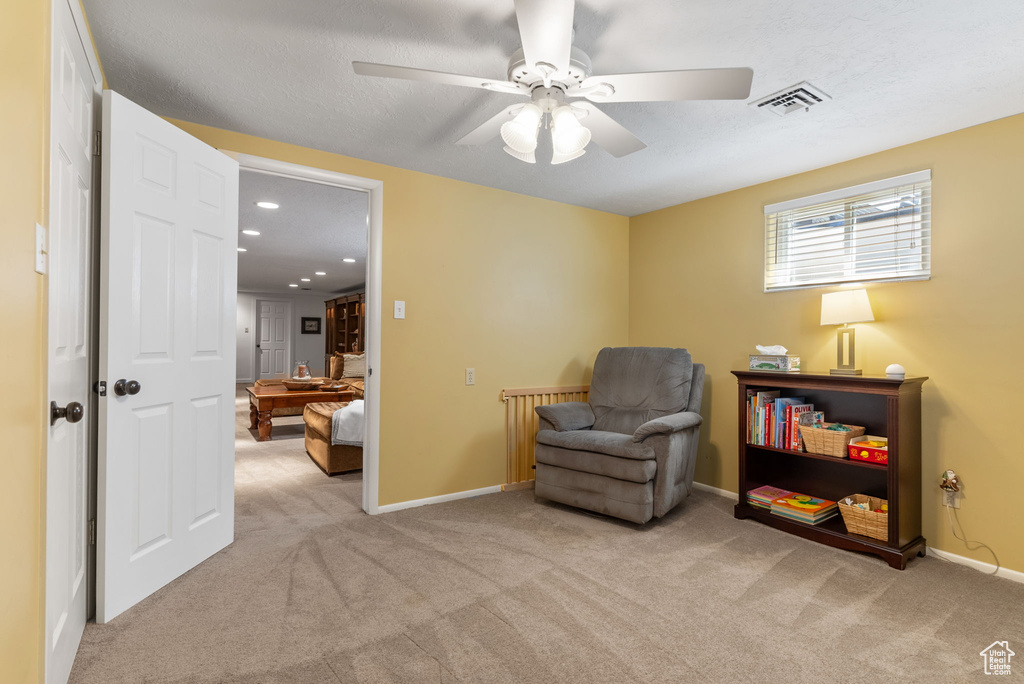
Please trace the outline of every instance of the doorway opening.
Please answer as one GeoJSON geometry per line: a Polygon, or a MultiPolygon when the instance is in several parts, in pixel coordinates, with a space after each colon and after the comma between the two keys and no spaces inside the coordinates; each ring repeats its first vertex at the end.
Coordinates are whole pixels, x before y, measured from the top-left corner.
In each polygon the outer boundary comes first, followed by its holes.
{"type": "Polygon", "coordinates": [[[275,479],[285,478],[298,484],[294,494],[305,496],[310,482],[319,490],[333,483],[335,499],[372,514],[377,512],[377,431],[379,424],[380,244],[381,183],[324,170],[228,152],[239,161],[239,215],[238,300],[236,334],[236,490],[240,496],[254,495],[248,488],[276,487],[275,479]]]}

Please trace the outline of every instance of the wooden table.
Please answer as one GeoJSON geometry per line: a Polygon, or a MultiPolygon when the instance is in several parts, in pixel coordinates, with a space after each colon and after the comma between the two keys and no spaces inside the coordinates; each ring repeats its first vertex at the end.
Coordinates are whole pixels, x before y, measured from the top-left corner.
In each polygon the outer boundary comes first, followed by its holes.
{"type": "Polygon", "coordinates": [[[320,402],[348,402],[354,399],[355,393],[350,390],[327,391],[313,390],[288,390],[282,385],[246,387],[250,403],[250,429],[258,429],[259,435],[258,441],[270,441],[272,429],[272,410],[282,408],[304,407],[306,404],[320,402]]]}

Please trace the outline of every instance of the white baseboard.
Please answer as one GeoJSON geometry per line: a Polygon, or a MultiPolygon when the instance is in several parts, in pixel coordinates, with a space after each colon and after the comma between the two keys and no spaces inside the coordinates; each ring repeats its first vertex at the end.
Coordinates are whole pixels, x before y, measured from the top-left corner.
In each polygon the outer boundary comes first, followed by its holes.
{"type": "Polygon", "coordinates": [[[501,485],[496,485],[487,487],[420,499],[378,506],[377,513],[386,513],[416,507],[475,497],[495,493],[502,492],[501,485]]]}
{"type": "MultiPolygon", "coordinates": [[[[991,575],[996,569],[995,565],[928,546],[927,553],[939,558],[970,567],[974,569],[991,575]]],[[[1020,583],[1024,583],[1024,572],[1009,569],[1001,566],[994,576],[1003,578],[1020,583]]]]}
{"type": "Polygon", "coordinates": [[[738,501],[738,496],[736,493],[726,490],[714,487],[709,485],[694,481],[693,483],[693,487],[698,490],[707,492],[730,499],[734,501],[738,501]]]}

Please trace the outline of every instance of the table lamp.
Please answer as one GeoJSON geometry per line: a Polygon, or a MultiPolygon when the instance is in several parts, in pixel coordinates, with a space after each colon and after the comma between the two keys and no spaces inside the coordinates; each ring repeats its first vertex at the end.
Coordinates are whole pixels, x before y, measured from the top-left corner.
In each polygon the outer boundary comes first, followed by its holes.
{"type": "Polygon", "coordinates": [[[824,326],[829,325],[841,325],[837,332],[837,368],[831,369],[830,373],[834,375],[862,375],[861,370],[855,367],[855,329],[848,326],[850,323],[875,321],[866,289],[857,289],[830,293],[822,295],[820,324],[824,326]],[[844,361],[844,336],[847,340],[847,357],[844,361]]]}

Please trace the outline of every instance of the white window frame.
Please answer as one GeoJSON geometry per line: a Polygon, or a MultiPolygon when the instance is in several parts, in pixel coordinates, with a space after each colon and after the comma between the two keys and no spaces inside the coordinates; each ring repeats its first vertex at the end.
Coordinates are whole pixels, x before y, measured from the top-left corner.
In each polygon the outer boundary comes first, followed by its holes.
{"type": "MultiPolygon", "coordinates": [[[[917,172],[764,206],[765,224],[765,248],[763,291],[767,293],[800,289],[817,288],[868,282],[890,282],[931,279],[931,170],[917,172]],[[918,218],[901,224],[898,209],[893,229],[893,239],[902,236],[913,241],[913,249],[919,251],[911,269],[898,262],[907,258],[893,247],[892,258],[898,264],[891,270],[872,273],[857,264],[857,241],[873,238],[880,243],[872,232],[879,226],[865,227],[858,232],[858,221],[852,209],[854,205],[865,202],[874,194],[912,185],[925,186],[918,218]],[[793,226],[784,226],[787,214],[807,209],[811,215],[815,206],[842,203],[843,218],[835,222],[843,247],[821,245],[821,253],[843,249],[843,255],[831,255],[832,273],[815,278],[812,274],[785,274],[786,266],[794,254],[785,248],[796,232],[793,226]],[[843,261],[848,261],[843,275],[837,275],[834,268],[843,261]]],[[[814,251],[804,251],[802,256],[814,255],[814,251]]]]}

